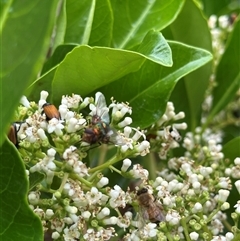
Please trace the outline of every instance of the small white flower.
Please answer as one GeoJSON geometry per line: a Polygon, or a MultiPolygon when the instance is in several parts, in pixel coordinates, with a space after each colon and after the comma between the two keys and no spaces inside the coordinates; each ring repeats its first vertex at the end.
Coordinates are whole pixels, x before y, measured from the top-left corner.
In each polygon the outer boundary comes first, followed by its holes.
{"type": "Polygon", "coordinates": [[[133,175],[134,178],[140,178],[144,180],[148,180],[149,173],[148,170],[144,169],[140,164],[136,164],[132,167],[134,168],[129,172],[133,175]]]}
{"type": "Polygon", "coordinates": [[[109,179],[106,177],[102,177],[97,184],[97,187],[100,188],[101,188],[109,183],[109,179]]]}
{"type": "Polygon", "coordinates": [[[75,118],[73,117],[69,119],[67,123],[66,130],[69,134],[70,133],[76,132],[77,128],[76,130],[76,125],[78,124],[78,120],[75,118]]]}
{"type": "Polygon", "coordinates": [[[144,238],[152,238],[156,236],[157,234],[157,228],[156,230],[157,224],[155,223],[149,223],[145,225],[143,229],[140,230],[140,235],[144,238]]]}
{"type": "Polygon", "coordinates": [[[110,214],[110,209],[106,207],[105,207],[97,214],[97,218],[100,219],[102,219],[110,214]]]}
{"type": "Polygon", "coordinates": [[[44,130],[41,128],[37,130],[37,133],[40,139],[43,140],[47,140],[48,139],[46,135],[44,130]]]}
{"type": "Polygon", "coordinates": [[[62,120],[55,119],[57,118],[51,118],[53,119],[49,120],[47,129],[48,131],[48,133],[52,133],[55,132],[55,134],[59,136],[63,134],[62,131],[63,128],[64,130],[64,125],[62,125],[63,120],[62,122],[62,120]]]}
{"type": "Polygon", "coordinates": [[[235,183],[235,185],[237,189],[239,194],[240,194],[240,180],[237,180],[235,183]]]}
{"type": "Polygon", "coordinates": [[[193,240],[198,240],[199,234],[196,232],[191,232],[189,235],[192,241],[193,240]]]}
{"type": "Polygon", "coordinates": [[[98,203],[101,199],[102,197],[102,193],[98,191],[99,190],[95,187],[92,187],[91,190],[86,193],[86,199],[88,200],[89,204],[90,205],[98,203]]]}
{"type": "Polygon", "coordinates": [[[103,222],[105,225],[116,225],[118,221],[118,218],[114,216],[112,216],[112,217],[104,219],[103,222]]]}
{"type": "Polygon", "coordinates": [[[180,221],[181,218],[178,212],[174,210],[172,210],[168,212],[166,216],[166,221],[170,223],[169,224],[173,225],[173,226],[177,225],[180,221]]]}
{"type": "Polygon", "coordinates": [[[238,157],[234,159],[235,166],[236,165],[240,165],[240,157],[238,157]]]}
{"type": "Polygon", "coordinates": [[[150,143],[147,141],[145,140],[141,142],[136,148],[137,152],[140,153],[141,156],[143,156],[147,155],[150,151],[149,152],[150,147],[150,143]]]}
{"type": "Polygon", "coordinates": [[[87,211],[83,211],[85,212],[82,212],[81,216],[86,220],[90,220],[89,219],[91,216],[91,212],[87,211]]]}
{"type": "Polygon", "coordinates": [[[122,172],[126,172],[129,167],[130,167],[132,163],[130,159],[124,159],[123,162],[123,166],[122,164],[121,170],[122,172]]]}
{"type": "Polygon", "coordinates": [[[186,162],[182,164],[181,167],[184,172],[189,176],[192,174],[192,168],[190,164],[186,162]]]}
{"type": "Polygon", "coordinates": [[[132,122],[132,118],[128,117],[124,117],[126,118],[122,121],[118,123],[118,127],[121,128],[122,128],[131,124],[132,122]]]}
{"type": "Polygon", "coordinates": [[[22,96],[21,100],[20,98],[20,103],[27,108],[30,108],[30,104],[27,98],[25,97],[27,96],[22,96]]]}
{"type": "Polygon", "coordinates": [[[218,236],[213,236],[213,240],[212,238],[211,241],[226,241],[226,238],[224,236],[220,235],[218,236]]]}
{"type": "Polygon", "coordinates": [[[36,192],[30,192],[28,196],[29,203],[33,205],[34,205],[38,204],[40,197],[40,193],[36,192]]]}
{"type": "Polygon", "coordinates": [[[78,209],[74,206],[66,206],[65,209],[66,211],[72,214],[73,214],[77,213],[78,209]]]}
{"type": "Polygon", "coordinates": [[[230,241],[233,240],[234,236],[235,235],[231,232],[227,232],[225,236],[226,236],[226,241],[230,241]]]}
{"type": "Polygon", "coordinates": [[[54,158],[56,154],[56,150],[52,148],[51,148],[47,150],[47,155],[50,157],[54,158]]]}
{"type": "Polygon", "coordinates": [[[54,240],[59,238],[60,236],[60,234],[56,231],[54,232],[53,232],[51,237],[53,238],[51,239],[55,239],[54,240]]]}
{"type": "Polygon", "coordinates": [[[81,96],[80,95],[72,94],[72,96],[62,96],[62,98],[61,103],[69,108],[78,108],[79,104],[82,100],[81,96]]]}
{"type": "Polygon", "coordinates": [[[203,208],[201,203],[197,202],[196,204],[195,202],[194,208],[193,206],[192,212],[195,213],[201,212],[203,208]]]}
{"type": "Polygon", "coordinates": [[[235,212],[238,214],[240,214],[240,199],[239,201],[238,199],[237,204],[234,205],[234,208],[236,208],[235,212]]]}
{"type": "Polygon", "coordinates": [[[41,91],[40,94],[40,100],[45,100],[45,102],[48,96],[49,95],[47,91],[41,91]]]}
{"type": "Polygon", "coordinates": [[[47,209],[46,212],[46,218],[49,219],[54,215],[54,213],[52,209],[47,209]]]}
{"type": "Polygon", "coordinates": [[[120,186],[116,185],[113,187],[115,188],[110,190],[109,195],[111,197],[109,201],[110,206],[113,208],[119,207],[123,207],[123,208],[125,207],[127,202],[127,198],[128,198],[126,194],[121,188],[120,186]]]}
{"type": "Polygon", "coordinates": [[[141,131],[135,128],[133,128],[131,129],[135,131],[135,134],[132,136],[132,140],[136,142],[137,141],[138,141],[142,136],[145,141],[146,137],[145,134],[141,131]]]}
{"type": "Polygon", "coordinates": [[[230,193],[230,191],[228,190],[220,189],[218,192],[218,199],[217,197],[218,201],[219,201],[223,203],[226,201],[230,193]]]}
{"type": "Polygon", "coordinates": [[[228,202],[224,202],[221,206],[221,210],[223,211],[229,209],[230,208],[230,204],[228,202]]]}

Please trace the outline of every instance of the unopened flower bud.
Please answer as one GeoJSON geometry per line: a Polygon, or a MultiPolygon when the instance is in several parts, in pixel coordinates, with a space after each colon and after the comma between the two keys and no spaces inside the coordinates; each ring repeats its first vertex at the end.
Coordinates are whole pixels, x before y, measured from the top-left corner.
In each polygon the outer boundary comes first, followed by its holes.
{"type": "Polygon", "coordinates": [[[121,170],[122,172],[126,172],[129,167],[130,167],[132,162],[131,161],[130,159],[125,159],[124,158],[123,163],[121,170]]]}
{"type": "Polygon", "coordinates": [[[101,188],[109,183],[109,179],[106,177],[102,177],[97,184],[97,187],[100,188],[101,188]]]}
{"type": "Polygon", "coordinates": [[[109,208],[105,207],[97,214],[97,218],[100,219],[102,219],[110,214],[110,212],[109,208]]]}
{"type": "Polygon", "coordinates": [[[22,96],[21,100],[20,98],[20,103],[27,108],[30,108],[30,104],[27,98],[25,97],[27,96],[22,96]]]}
{"type": "Polygon", "coordinates": [[[219,193],[218,197],[218,201],[222,202],[223,203],[226,201],[230,193],[230,191],[228,190],[221,189],[217,192],[219,193]]]}

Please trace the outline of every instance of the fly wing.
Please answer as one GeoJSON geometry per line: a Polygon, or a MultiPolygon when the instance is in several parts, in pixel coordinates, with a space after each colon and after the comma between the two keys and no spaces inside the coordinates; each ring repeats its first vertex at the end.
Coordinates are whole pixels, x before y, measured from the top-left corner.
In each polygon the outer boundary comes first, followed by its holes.
{"type": "Polygon", "coordinates": [[[109,109],[106,105],[106,101],[104,96],[101,92],[97,92],[96,94],[95,101],[95,108],[92,108],[90,115],[94,116],[95,115],[99,116],[103,122],[104,121],[107,124],[111,123],[110,122],[109,113],[109,109]]]}
{"type": "Polygon", "coordinates": [[[113,128],[109,128],[108,134],[107,134],[109,137],[110,142],[116,145],[117,146],[122,146],[126,144],[126,141],[122,135],[120,135],[120,134],[117,130],[113,128]]]}

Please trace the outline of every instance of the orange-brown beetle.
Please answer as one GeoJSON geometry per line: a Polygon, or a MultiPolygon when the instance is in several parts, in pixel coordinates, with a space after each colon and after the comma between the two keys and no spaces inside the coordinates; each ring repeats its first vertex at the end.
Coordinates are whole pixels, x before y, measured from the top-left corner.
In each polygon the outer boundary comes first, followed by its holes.
{"type": "Polygon", "coordinates": [[[45,103],[42,108],[43,108],[43,112],[45,113],[46,117],[47,120],[51,120],[53,118],[60,119],[60,114],[56,107],[52,104],[48,103],[45,103]]]}
{"type": "Polygon", "coordinates": [[[20,129],[22,124],[26,122],[14,122],[11,126],[9,131],[8,134],[8,138],[17,148],[19,143],[18,137],[18,133],[20,129]]]}

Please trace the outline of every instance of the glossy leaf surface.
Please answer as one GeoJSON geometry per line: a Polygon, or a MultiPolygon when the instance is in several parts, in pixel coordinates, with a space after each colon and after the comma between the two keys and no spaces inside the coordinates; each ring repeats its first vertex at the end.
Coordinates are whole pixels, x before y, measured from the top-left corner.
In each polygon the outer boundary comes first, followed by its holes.
{"type": "MultiPolygon", "coordinates": [[[[184,110],[186,116],[185,120],[188,124],[190,129],[194,130],[196,126],[200,125],[200,117],[202,109],[202,104],[204,100],[205,96],[205,92],[207,88],[209,83],[209,79],[212,71],[212,62],[207,64],[188,75],[184,77],[183,81],[179,82],[173,92],[171,99],[175,104],[176,110],[180,111],[184,110]]],[[[182,10],[174,23],[170,25],[169,30],[171,31],[173,39],[190,45],[205,49],[211,52],[212,50],[212,42],[208,26],[207,21],[204,17],[202,12],[197,3],[191,0],[186,0],[185,4],[182,10]]]]}
{"type": "Polygon", "coordinates": [[[0,227],[0,240],[9,241],[15,240],[26,241],[39,241],[43,240],[43,235],[41,222],[36,215],[34,215],[27,202],[28,181],[22,161],[13,144],[6,140],[0,149],[0,158],[1,162],[0,169],[0,208],[1,212],[0,227]]]}
{"type": "Polygon", "coordinates": [[[130,1],[126,1],[112,0],[111,2],[112,6],[114,19],[113,32],[113,47],[118,48],[130,49],[140,43],[147,32],[151,29],[159,31],[171,23],[176,17],[183,6],[184,0],[154,0],[144,1],[140,0],[130,1]]]}
{"type": "Polygon", "coordinates": [[[118,79],[131,72],[137,71],[142,65],[147,58],[159,64],[162,64],[170,66],[172,63],[172,57],[171,50],[168,45],[168,44],[161,34],[153,31],[150,31],[139,48],[145,55],[137,52],[124,50],[98,47],[80,46],[75,48],[71,53],[69,53],[59,66],[54,77],[53,87],[55,96],[55,100],[64,94],[79,93],[84,96],[94,90],[110,83],[118,79]]]}
{"type": "Polygon", "coordinates": [[[132,115],[135,125],[142,128],[147,127],[160,118],[165,110],[166,104],[175,85],[180,78],[210,61],[212,57],[210,53],[202,49],[200,49],[174,42],[168,42],[172,50],[173,60],[173,65],[171,68],[162,66],[152,62],[146,61],[140,70],[134,73],[132,73],[101,89],[107,96],[109,99],[112,95],[119,101],[128,101],[134,110],[132,115]],[[111,93],[111,96],[108,94],[111,93]]]}
{"type": "Polygon", "coordinates": [[[103,0],[99,1],[93,0],[84,0],[80,1],[76,0],[66,0],[67,22],[67,26],[65,38],[65,43],[86,44],[100,46],[109,46],[111,41],[113,18],[111,9],[110,4],[108,0],[103,0]]]}
{"type": "Polygon", "coordinates": [[[0,6],[2,7],[1,18],[2,22],[0,36],[1,34],[1,46],[3,46],[0,53],[1,59],[1,68],[0,72],[1,78],[1,108],[0,117],[1,123],[0,136],[0,145],[2,141],[3,135],[17,105],[20,98],[28,84],[35,79],[42,66],[41,66],[46,55],[55,19],[55,15],[58,1],[39,0],[35,1],[24,1],[7,1],[0,6]]]}
{"type": "Polygon", "coordinates": [[[233,162],[236,157],[240,157],[240,136],[238,137],[237,137],[233,139],[227,143],[223,146],[223,152],[226,158],[230,158],[232,164],[233,162]]]}

